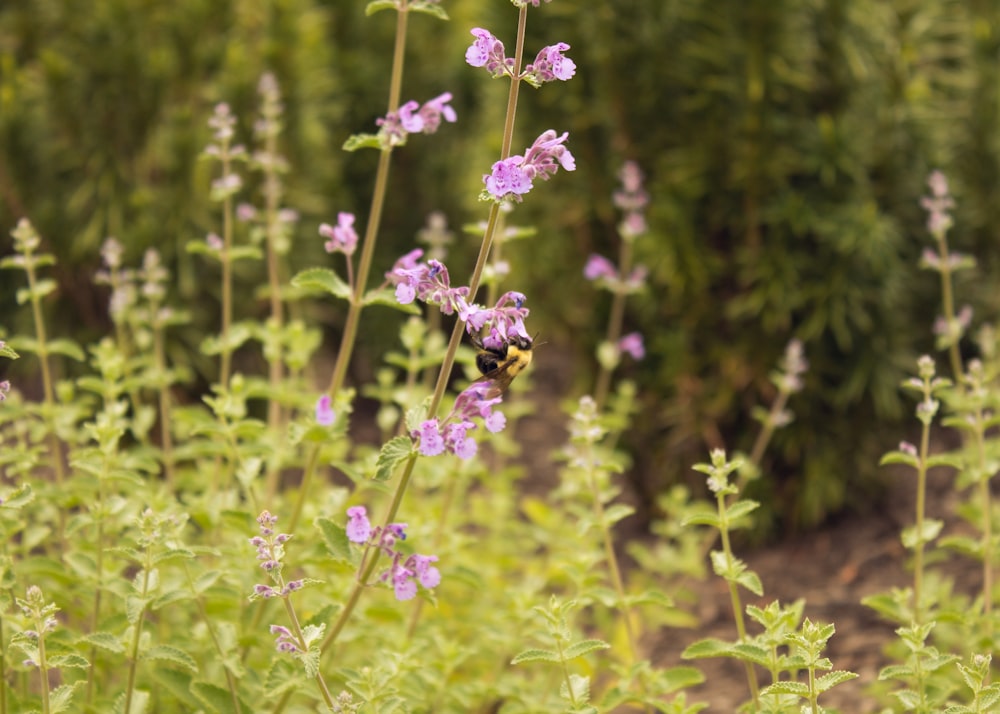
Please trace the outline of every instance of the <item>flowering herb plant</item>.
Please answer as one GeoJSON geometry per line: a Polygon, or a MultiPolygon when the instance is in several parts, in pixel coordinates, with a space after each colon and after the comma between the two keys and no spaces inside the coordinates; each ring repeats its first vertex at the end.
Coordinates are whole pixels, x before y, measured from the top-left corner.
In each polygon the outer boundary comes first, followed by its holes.
{"type": "MultiPolygon", "coordinates": [[[[773,401],[753,411],[761,427],[748,455],[711,450],[702,500],[680,487],[657,498],[652,542],[630,542],[625,562],[615,526],[634,512],[622,494],[628,458],[617,445],[637,415],[637,386],[625,377],[630,362],[648,359],[647,337],[626,330],[627,300],[650,290],[650,270],[635,261],[635,248],[656,239],[645,215],[651,201],[639,163],[624,161],[612,203],[620,212],[618,255],[579,259],[579,269],[594,288],[611,293],[607,331],[596,352],[596,382],[568,404],[554,459],[524,452],[533,405],[521,387],[532,380],[528,319],[546,310],[516,289],[518,276],[501,254],[507,240],[530,231],[506,226],[511,213],[577,166],[566,131],[514,128],[521,82],[549,92],[585,73],[558,40],[524,63],[527,18],[544,17],[541,0],[514,0],[518,29],[510,42],[476,26],[464,57],[470,69],[510,84],[498,155],[469,190],[482,198],[476,262],[466,266],[447,254],[452,238],[443,215],[430,216],[419,247],[379,266],[375,251],[394,153],[461,127],[455,92],[441,87],[430,101],[400,100],[408,18],[449,19],[437,0],[373,0],[366,12],[395,11],[397,24],[386,112],[343,147],[379,153],[368,216],[341,210],[317,229],[330,263],[287,275],[301,214],[284,204],[283,107],[276,77],[262,76],[252,147],[237,143],[239,118],[222,102],[206,118],[212,136],[203,156],[215,173],[207,192],[218,209],[217,229],[187,248],[219,282],[218,334],[205,336],[196,355],[216,370],[209,390],[187,403],[194,355],[179,355],[170,338],[192,313],[173,303],[170,269],[153,249],[131,263],[125,242],[107,239],[96,281],[108,289],[109,334],[86,345],[47,336],[43,305],[56,286],[44,273],[56,260],[27,218],[13,228],[14,252],[0,263],[25,281],[17,300],[31,308],[35,334],[3,336],[0,360],[37,363],[40,383],[35,391],[21,374],[0,380],[0,530],[0,711],[407,712],[698,712],[714,688],[697,667],[655,656],[655,637],[686,638],[685,660],[735,659],[742,666],[741,712],[820,712],[858,676],[835,668],[826,651],[835,625],[814,620],[807,603],[758,602],[766,583],[737,555],[731,532],[750,525],[757,503],[745,497],[773,434],[793,419],[788,403],[807,388],[805,346],[792,338],[771,381],[773,401]],[[372,383],[349,387],[347,374],[369,309],[404,312],[400,351],[387,354],[372,383]],[[706,561],[724,584],[734,622],[732,639],[689,637],[688,577],[704,575],[706,561]],[[319,304],[339,310],[344,324],[332,363],[323,367],[322,334],[302,306],[319,304]],[[238,299],[242,263],[261,264],[267,315],[259,320],[238,299]],[[457,374],[456,365],[470,363],[468,345],[480,349],[479,375],[457,374]],[[380,405],[373,421],[359,408],[358,391],[380,405]],[[59,380],[59,364],[78,362],[83,376],[59,380]],[[537,137],[520,155],[512,152],[520,134],[537,137]],[[360,437],[374,420],[381,441],[360,437]],[[247,186],[262,187],[254,205],[247,186]]],[[[884,459],[917,472],[916,514],[902,541],[913,557],[913,587],[870,596],[865,603],[899,627],[893,662],[880,671],[885,711],[995,711],[1000,687],[990,683],[990,655],[996,644],[992,556],[996,546],[989,480],[994,472],[997,339],[985,325],[978,336],[981,359],[965,362],[960,348],[974,317],[954,304],[952,275],[972,263],[947,246],[954,200],[943,175],[933,174],[926,206],[933,243],[922,264],[940,273],[944,309],[934,328],[952,376],[938,377],[935,360],[925,355],[905,387],[919,396],[920,444],[903,443],[884,459]],[[964,512],[976,534],[942,537],[945,525],[925,514],[927,472],[938,465],[958,469],[972,493],[964,512]],[[977,601],[964,602],[927,571],[937,545],[980,560],[983,588],[977,601]],[[962,451],[932,455],[929,428],[941,412],[964,434],[962,451]]]]}

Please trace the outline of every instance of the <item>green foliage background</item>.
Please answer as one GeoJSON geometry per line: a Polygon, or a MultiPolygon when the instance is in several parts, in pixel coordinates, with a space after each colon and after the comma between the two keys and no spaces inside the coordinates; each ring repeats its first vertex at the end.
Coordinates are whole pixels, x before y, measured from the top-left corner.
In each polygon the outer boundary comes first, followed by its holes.
{"type": "MultiPolygon", "coordinates": [[[[515,286],[529,295],[533,325],[575,370],[579,387],[589,385],[593,348],[602,335],[607,300],[586,287],[580,272],[589,253],[616,254],[615,213],[609,200],[623,159],[636,159],[647,173],[652,234],[638,242],[639,259],[651,268],[651,289],[632,304],[628,326],[644,333],[649,356],[632,371],[642,386],[641,418],[632,436],[637,490],[650,493],[685,474],[709,446],[750,447],[749,407],[769,397],[767,376],[790,337],[802,338],[812,366],[803,395],[792,405],[798,421],[778,439],[767,487],[792,521],[810,522],[872,489],[875,457],[901,436],[893,421],[909,410],[897,390],[919,353],[932,350],[937,294],[936,278],[915,268],[927,238],[918,201],[931,168],[945,170],[958,201],[955,248],[980,257],[979,273],[958,291],[982,316],[995,314],[997,269],[1000,6],[989,0],[556,0],[530,13],[528,48],[566,41],[579,72],[572,82],[522,92],[517,128],[522,147],[547,128],[568,131],[579,170],[539,186],[511,221],[539,225],[538,237],[515,250],[515,286]]],[[[100,243],[111,234],[124,242],[133,263],[149,245],[160,249],[176,275],[179,295],[212,306],[215,277],[182,247],[218,227],[207,189],[211,177],[197,156],[210,139],[206,123],[215,102],[228,101],[241,118],[240,137],[249,143],[258,77],[267,69],[276,72],[288,107],[283,149],[292,167],[286,203],[301,212],[293,269],[324,260],[315,226],[344,209],[365,216],[375,163],[374,153],[344,154],[339,145],[383,114],[394,13],[365,17],[361,0],[105,0],[85,6],[68,0],[41,0],[0,5],[0,252],[9,253],[8,228],[27,215],[59,257],[60,302],[51,306],[66,328],[99,335],[108,327],[103,293],[92,285],[100,243]]],[[[421,101],[450,90],[460,121],[434,137],[416,137],[394,157],[389,204],[375,265],[387,266],[406,249],[430,210],[445,210],[453,227],[481,219],[480,179],[498,153],[505,88],[463,63],[474,25],[511,40],[515,15],[506,1],[443,0],[452,23],[412,17],[404,95],[421,101]]],[[[0,288],[7,333],[28,329],[27,315],[13,310],[15,284],[6,276],[0,288]]],[[[207,308],[192,332],[178,338],[191,354],[216,312],[207,308]]],[[[471,260],[471,242],[451,257],[456,277],[471,260]]],[[[366,336],[371,355],[394,339],[388,322],[383,337],[366,336]]],[[[252,295],[262,276],[243,274],[243,290],[252,295]]]]}

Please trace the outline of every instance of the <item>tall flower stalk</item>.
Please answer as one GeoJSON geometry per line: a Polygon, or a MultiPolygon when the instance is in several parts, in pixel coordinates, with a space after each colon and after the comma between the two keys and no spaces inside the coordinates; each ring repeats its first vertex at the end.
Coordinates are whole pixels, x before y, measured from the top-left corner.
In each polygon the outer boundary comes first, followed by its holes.
{"type": "MultiPolygon", "coordinates": [[[[536,178],[547,180],[555,174],[560,166],[568,171],[576,168],[573,156],[564,146],[567,135],[550,130],[543,132],[522,155],[511,155],[520,81],[527,81],[535,85],[558,79],[569,79],[575,73],[575,64],[561,53],[570,47],[564,43],[542,48],[534,63],[522,69],[528,2],[520,2],[514,57],[506,57],[502,43],[485,29],[477,28],[472,31],[475,40],[466,53],[466,62],[475,67],[483,67],[495,77],[510,77],[510,85],[499,160],[494,163],[490,174],[484,176],[485,188],[480,198],[492,201],[478,255],[467,288],[462,287],[471,302],[477,294],[497,230],[503,202],[521,202],[536,178]]],[[[471,309],[464,314],[459,305],[459,316],[451,335],[426,412],[428,421],[436,420],[454,364],[463,333],[475,326],[482,328],[482,315],[471,309]]],[[[334,643],[353,612],[380,559],[376,551],[359,574],[340,614],[323,643],[324,651],[334,643]]],[[[395,520],[412,476],[415,463],[427,442],[421,431],[422,448],[405,456],[399,478],[382,522],[387,529],[395,520]]],[[[401,278],[405,296],[412,286],[401,278]]],[[[401,290],[397,284],[397,297],[401,290]]]]}

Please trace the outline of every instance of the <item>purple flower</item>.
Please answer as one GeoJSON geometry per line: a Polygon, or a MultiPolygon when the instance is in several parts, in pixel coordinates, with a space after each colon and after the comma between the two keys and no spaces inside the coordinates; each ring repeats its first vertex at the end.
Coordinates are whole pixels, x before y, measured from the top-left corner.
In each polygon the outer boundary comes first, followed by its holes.
{"type": "Polygon", "coordinates": [[[417,584],[413,580],[413,572],[399,564],[393,566],[392,575],[392,581],[396,599],[400,601],[406,601],[415,597],[417,590],[417,584]]]}
{"type": "Polygon", "coordinates": [[[619,174],[622,181],[622,189],[613,193],[613,204],[625,213],[619,230],[627,239],[645,233],[647,229],[644,212],[650,198],[643,188],[643,175],[637,164],[632,161],[626,161],[619,174]]]}
{"type": "Polygon", "coordinates": [[[643,338],[641,334],[637,332],[633,332],[621,338],[617,345],[619,352],[631,354],[632,358],[638,361],[642,359],[645,355],[645,351],[644,347],[643,338]]]}
{"type": "Polygon", "coordinates": [[[584,268],[584,275],[586,279],[593,281],[600,279],[612,280],[617,279],[618,274],[615,266],[606,258],[597,254],[591,254],[584,268]]]}
{"type": "Polygon", "coordinates": [[[407,562],[412,562],[412,566],[417,578],[422,586],[428,589],[436,587],[441,582],[441,575],[438,569],[431,564],[438,561],[438,556],[427,556],[416,554],[409,558],[407,562]]]}
{"type": "Polygon", "coordinates": [[[449,315],[467,309],[468,286],[454,288],[450,287],[450,277],[446,266],[439,261],[432,259],[422,264],[415,262],[423,253],[418,248],[400,259],[391,271],[386,274],[387,279],[396,286],[396,298],[402,304],[408,304],[418,299],[429,304],[439,305],[442,312],[449,315]]]}
{"type": "Polygon", "coordinates": [[[575,159],[564,145],[569,133],[558,134],[553,130],[547,130],[536,139],[523,156],[511,156],[494,164],[491,173],[483,177],[487,193],[495,199],[520,201],[522,195],[531,190],[535,176],[547,181],[561,167],[568,171],[575,170],[575,159]]]}
{"type": "Polygon", "coordinates": [[[372,534],[372,527],[366,515],[366,509],[362,506],[355,506],[347,509],[348,522],[346,527],[346,531],[349,541],[356,543],[366,543],[372,534]]]}
{"type": "Polygon", "coordinates": [[[445,443],[440,433],[437,418],[423,421],[419,429],[413,432],[412,436],[419,439],[419,452],[425,456],[433,456],[441,454],[445,449],[445,443]]]}
{"type": "Polygon", "coordinates": [[[931,196],[921,198],[921,205],[928,213],[927,228],[939,240],[951,228],[952,222],[949,210],[956,205],[950,194],[947,180],[942,172],[935,170],[928,176],[927,183],[931,191],[931,196]]]}
{"type": "Polygon", "coordinates": [[[440,125],[442,116],[448,123],[454,123],[457,117],[455,110],[448,104],[452,99],[452,94],[447,92],[433,99],[426,101],[419,111],[419,115],[423,123],[423,133],[430,134],[436,132],[440,125]]]}
{"type": "Polygon", "coordinates": [[[460,421],[462,422],[452,423],[447,425],[444,430],[444,442],[448,450],[460,458],[464,459],[468,459],[474,456],[477,451],[477,443],[466,435],[469,430],[476,427],[472,421],[460,421]]]}
{"type": "Polygon", "coordinates": [[[323,245],[327,253],[341,252],[349,256],[355,251],[358,240],[358,235],[354,229],[355,215],[345,212],[338,212],[338,225],[334,227],[326,223],[322,223],[319,228],[319,234],[329,240],[323,245]]]}
{"type": "Polygon", "coordinates": [[[333,424],[335,419],[335,413],[331,406],[331,398],[329,394],[322,394],[319,398],[316,404],[315,411],[316,422],[322,426],[329,426],[333,424]]]}
{"type": "Polygon", "coordinates": [[[11,388],[10,380],[4,380],[0,382],[0,402],[4,401],[11,388]]]}
{"type": "Polygon", "coordinates": [[[376,120],[376,125],[380,127],[379,134],[384,146],[390,147],[405,144],[408,134],[415,133],[434,134],[440,126],[442,117],[451,124],[458,119],[455,110],[448,104],[453,96],[446,92],[426,102],[422,105],[413,100],[406,102],[396,111],[388,113],[385,117],[376,120]]]}
{"type": "Polygon", "coordinates": [[[473,67],[484,67],[494,77],[499,77],[506,73],[510,74],[513,69],[514,58],[506,58],[503,43],[486,30],[481,28],[472,28],[471,33],[476,39],[466,52],[466,62],[473,67]]]}
{"type": "Polygon", "coordinates": [[[516,198],[531,190],[533,186],[531,178],[525,171],[520,168],[524,161],[523,157],[515,155],[494,163],[490,174],[483,177],[487,192],[497,199],[512,197],[516,198]]]}
{"type": "Polygon", "coordinates": [[[300,647],[291,631],[285,627],[278,625],[270,625],[270,633],[277,636],[275,642],[277,651],[284,653],[292,653],[300,651],[300,647]]]}
{"type": "Polygon", "coordinates": [[[576,64],[562,53],[570,48],[568,44],[560,42],[553,45],[544,47],[538,53],[534,62],[525,68],[525,79],[536,86],[556,80],[566,81],[573,77],[576,71],[576,64]]]}

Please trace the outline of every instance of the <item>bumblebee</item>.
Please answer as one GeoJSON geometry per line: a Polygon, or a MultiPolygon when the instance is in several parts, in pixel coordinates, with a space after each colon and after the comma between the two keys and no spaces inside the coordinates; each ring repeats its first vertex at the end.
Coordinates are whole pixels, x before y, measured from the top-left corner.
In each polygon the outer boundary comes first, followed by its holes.
{"type": "Polygon", "coordinates": [[[475,364],[484,377],[479,381],[488,382],[489,386],[486,397],[492,399],[505,392],[515,377],[526,369],[532,361],[533,341],[529,338],[514,334],[509,340],[498,347],[485,347],[480,337],[473,336],[471,341],[478,350],[475,364]]]}

